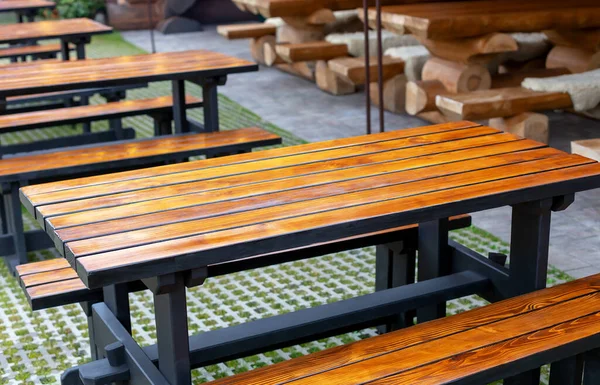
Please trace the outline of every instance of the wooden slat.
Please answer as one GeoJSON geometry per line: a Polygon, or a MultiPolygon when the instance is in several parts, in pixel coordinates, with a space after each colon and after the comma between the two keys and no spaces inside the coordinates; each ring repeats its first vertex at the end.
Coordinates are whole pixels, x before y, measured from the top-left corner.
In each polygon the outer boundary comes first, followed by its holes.
{"type": "MultiPolygon", "coordinates": [[[[290,384],[344,384],[379,383],[386,377],[399,373],[407,373],[393,378],[394,382],[381,382],[397,384],[447,383],[442,381],[426,382],[428,378],[412,377],[419,369],[428,372],[427,364],[437,366],[436,361],[458,356],[462,353],[538,331],[563,322],[585,317],[598,311],[600,295],[597,291],[581,296],[574,284],[570,283],[538,292],[536,297],[529,295],[487,306],[451,317],[417,325],[413,327],[341,346],[212,382],[215,385],[229,385],[251,383],[259,383],[263,385],[290,384]],[[568,309],[570,305],[574,310],[572,314],[568,309]],[[413,382],[404,382],[406,378],[413,382]]],[[[457,371],[470,369],[470,365],[458,365],[455,357],[456,369],[448,372],[440,370],[439,375],[448,374],[448,383],[457,378],[457,371]]],[[[488,358],[487,365],[494,365],[488,358]]]]}
{"type": "MultiPolygon", "coordinates": [[[[51,125],[62,124],[83,119],[99,119],[104,120],[116,116],[120,116],[143,113],[146,114],[169,110],[173,105],[173,100],[171,96],[165,96],[149,99],[128,100],[116,102],[111,102],[103,104],[81,106],[23,113],[12,114],[0,116],[0,133],[21,130],[27,128],[36,128],[45,127],[51,125]]],[[[202,100],[191,96],[186,96],[186,106],[189,108],[194,108],[202,105],[202,100]]]]}
{"type": "MultiPolygon", "coordinates": [[[[497,32],[536,32],[547,29],[563,29],[568,30],[600,27],[600,7],[596,0],[575,0],[568,3],[560,0],[534,0],[530,1],[510,0],[504,0],[500,2],[493,0],[483,0],[476,3],[463,2],[430,3],[387,6],[382,8],[382,21],[384,25],[389,25],[396,30],[408,29],[411,33],[423,38],[444,40],[453,38],[477,36],[497,32]]],[[[369,18],[371,22],[375,20],[375,9],[370,9],[369,18]]]]}
{"type": "MultiPolygon", "coordinates": [[[[346,58],[339,58],[331,60],[328,63],[330,70],[356,85],[361,85],[365,83],[366,75],[364,58],[360,57],[348,57],[346,58]]],[[[404,73],[404,60],[384,56],[382,60],[383,76],[385,81],[386,80],[396,75],[404,73]]],[[[370,73],[370,81],[374,82],[378,80],[378,62],[377,58],[371,58],[369,71],[370,73]]]]}
{"type": "MultiPolygon", "coordinates": [[[[0,74],[0,96],[8,96],[76,89],[118,85],[126,81],[130,84],[143,82],[200,77],[204,75],[217,76],[234,73],[255,71],[258,67],[255,63],[218,53],[201,50],[149,54],[47,63],[33,63],[25,66],[17,65],[9,65],[2,67],[0,74]]],[[[0,26],[0,36],[2,36],[2,26],[0,26]]]]}
{"type": "MultiPolygon", "coordinates": [[[[21,191],[33,200],[33,196],[56,191],[69,189],[73,187],[82,187],[162,175],[171,174],[204,168],[234,164],[239,164],[259,160],[320,151],[366,144],[401,138],[461,129],[480,126],[479,124],[468,122],[452,122],[447,124],[421,127],[395,131],[390,131],[376,136],[366,135],[305,144],[301,145],[284,147],[262,151],[258,153],[253,153],[233,155],[224,158],[203,160],[202,162],[190,162],[173,165],[96,176],[23,187],[21,191]]],[[[39,204],[46,203],[42,201],[35,201],[39,204]]]]}
{"type": "Polygon", "coordinates": [[[102,146],[97,146],[85,148],[3,159],[2,163],[3,167],[0,171],[0,180],[27,179],[29,174],[34,174],[38,172],[45,172],[93,164],[100,164],[131,159],[137,159],[165,154],[173,154],[220,147],[230,145],[272,140],[277,140],[277,136],[259,128],[247,128],[235,130],[211,133],[184,135],[102,146]]]}
{"type": "Polygon", "coordinates": [[[45,45],[39,45],[21,46],[4,48],[0,49],[0,58],[8,58],[23,55],[35,55],[48,54],[59,53],[61,49],[60,44],[47,44],[45,45]]]}
{"type": "Polygon", "coordinates": [[[572,153],[581,155],[594,160],[600,161],[600,139],[587,139],[589,140],[572,141],[571,144],[572,153]]]}
{"type": "Polygon", "coordinates": [[[439,110],[446,116],[452,119],[484,119],[513,116],[526,112],[568,108],[572,107],[572,101],[569,94],[557,92],[538,92],[519,87],[476,91],[454,95],[448,94],[436,96],[436,104],[439,110]]]}
{"type": "Polygon", "coordinates": [[[89,291],[80,279],[69,279],[62,281],[56,282],[35,286],[28,288],[27,293],[31,301],[42,298],[50,296],[58,296],[62,294],[74,294],[80,291],[89,291]]]}
{"type": "Polygon", "coordinates": [[[217,32],[221,35],[230,40],[239,39],[257,38],[269,35],[275,35],[277,29],[275,25],[264,23],[255,23],[251,24],[245,24],[223,25],[217,26],[217,32]]]}
{"type": "MultiPolygon", "coordinates": [[[[150,178],[173,175],[190,171],[206,170],[208,172],[215,172],[214,176],[222,176],[229,175],[223,170],[218,168],[231,166],[232,173],[256,171],[265,168],[252,165],[258,161],[273,161],[281,167],[280,161],[304,155],[318,156],[320,152],[350,150],[372,144],[380,146],[389,141],[414,138],[419,136],[463,130],[472,127],[479,127],[480,125],[468,122],[457,122],[443,125],[429,126],[412,129],[392,131],[376,136],[368,135],[273,149],[254,153],[234,155],[223,158],[206,160],[112,174],[24,187],[20,190],[35,207],[58,201],[50,195],[58,192],[68,194],[68,190],[72,190],[73,195],[66,195],[60,200],[78,199],[89,196],[81,192],[83,188],[92,188],[104,184],[132,181],[140,182],[146,178],[150,178]],[[247,167],[243,170],[239,170],[239,167],[247,167]],[[212,167],[216,170],[209,171],[212,167]]],[[[130,190],[117,189],[112,185],[113,193],[130,190]]],[[[328,153],[324,159],[333,159],[328,153]]],[[[350,154],[355,156],[359,154],[349,151],[350,154]]],[[[294,165],[291,161],[288,165],[294,165]]]]}
{"type": "Polygon", "coordinates": [[[0,12],[14,12],[32,10],[37,10],[50,8],[54,8],[56,4],[54,2],[42,0],[11,0],[9,1],[0,1],[0,12]]]}
{"type": "Polygon", "coordinates": [[[53,39],[53,38],[81,36],[109,33],[114,29],[110,27],[86,18],[70,19],[43,21],[32,23],[20,23],[16,29],[14,25],[0,25],[0,43],[16,42],[30,40],[53,39]]]}
{"type": "MultiPolygon", "coordinates": [[[[330,186],[336,193],[339,188],[340,195],[319,197],[317,193],[310,195],[312,189],[291,192],[305,200],[290,203],[274,194],[259,198],[256,207],[248,207],[249,211],[219,215],[226,210],[227,203],[219,204],[211,211],[209,206],[205,206],[206,215],[217,215],[211,218],[172,224],[126,232],[67,243],[67,257],[77,257],[153,243],[158,239],[164,240],[181,237],[189,237],[210,231],[215,232],[243,226],[251,226],[292,217],[318,215],[327,216],[330,211],[381,203],[387,200],[414,197],[447,189],[451,189],[535,173],[589,163],[589,160],[575,155],[555,156],[541,160],[527,161],[527,154],[514,154],[513,160],[522,163],[510,164],[510,156],[499,156],[497,160],[492,158],[414,170],[403,173],[390,174],[347,182],[341,186],[330,186]],[[281,204],[271,207],[264,207],[269,200],[278,203],[281,198],[281,204]],[[487,161],[491,165],[485,169],[487,161]],[[368,189],[368,184],[372,184],[372,188],[368,189]]],[[[235,205],[239,202],[232,201],[229,205],[235,205]]],[[[346,219],[354,219],[351,215],[346,219]]]]}
{"type": "Polygon", "coordinates": [[[49,224],[53,226],[58,238],[64,242],[107,234],[145,228],[170,223],[174,224],[197,219],[274,206],[337,195],[343,193],[347,189],[358,191],[414,181],[483,167],[542,158],[557,155],[559,151],[551,149],[542,149],[514,154],[498,155],[487,158],[481,156],[483,152],[472,154],[475,159],[456,162],[459,158],[455,156],[436,155],[429,158],[395,162],[317,175],[256,184],[249,190],[247,186],[242,186],[184,196],[144,202],[136,205],[118,206],[114,208],[59,217],[49,219],[49,224]]]}
{"type": "Polygon", "coordinates": [[[62,258],[58,258],[54,259],[37,262],[24,264],[16,266],[17,275],[21,277],[26,275],[35,274],[56,270],[68,267],[70,266],[66,260],[62,258]]]}
{"type": "Polygon", "coordinates": [[[316,42],[312,42],[292,44],[277,44],[275,47],[277,54],[286,61],[290,63],[309,61],[328,60],[340,57],[344,57],[348,56],[348,46],[345,44],[335,44],[324,41],[318,41],[316,42]]]}
{"type": "Polygon", "coordinates": [[[21,282],[26,289],[36,286],[55,282],[59,282],[74,279],[79,279],[76,273],[71,266],[69,266],[64,268],[41,273],[22,276],[20,278],[21,282]]]}
{"type": "MultiPolygon", "coordinates": [[[[351,172],[357,167],[403,159],[410,163],[410,159],[418,156],[421,163],[425,165],[435,160],[431,158],[454,150],[456,159],[470,159],[474,157],[535,148],[541,145],[530,141],[519,141],[519,137],[507,134],[505,135],[489,135],[425,146],[394,150],[338,159],[330,161],[326,159],[319,162],[296,166],[269,169],[252,173],[246,173],[218,178],[195,178],[190,182],[163,186],[159,183],[153,188],[101,196],[96,198],[70,200],[62,203],[39,206],[36,210],[36,216],[48,220],[48,229],[54,226],[61,227],[61,218],[55,216],[85,211],[89,216],[86,222],[92,222],[93,220],[113,218],[116,212],[112,207],[120,207],[120,212],[116,215],[126,215],[142,208],[146,202],[155,202],[159,210],[165,202],[183,201],[187,206],[192,204],[185,199],[194,199],[190,194],[204,194],[203,192],[238,186],[245,186],[250,194],[254,193],[256,184],[276,179],[283,180],[293,177],[308,177],[314,174],[336,170],[340,172],[347,168],[351,172]],[[469,150],[485,146],[485,148],[471,154],[469,150]]],[[[77,220],[71,216],[63,219],[74,225],[77,220]]]]}
{"type": "MultiPolygon", "coordinates": [[[[551,196],[561,191],[572,191],[569,186],[573,188],[594,188],[600,186],[600,164],[594,163],[588,165],[566,167],[557,165],[528,175],[510,177],[506,173],[503,178],[486,182],[421,194],[417,200],[414,196],[393,199],[341,209],[241,227],[184,238],[78,258],[75,265],[79,275],[89,287],[94,288],[112,282],[129,281],[147,272],[150,266],[164,273],[182,269],[188,266],[208,265],[256,255],[258,249],[262,253],[274,252],[285,243],[287,249],[335,238],[339,232],[351,236],[369,227],[373,232],[387,227],[383,224],[393,220],[398,227],[434,216],[494,207],[518,202],[528,193],[528,199],[538,199],[551,196]]],[[[459,178],[462,183],[469,183],[468,178],[459,178]]],[[[524,173],[524,167],[520,167],[515,173],[524,173]]],[[[565,159],[559,156],[559,163],[565,159]]]]}

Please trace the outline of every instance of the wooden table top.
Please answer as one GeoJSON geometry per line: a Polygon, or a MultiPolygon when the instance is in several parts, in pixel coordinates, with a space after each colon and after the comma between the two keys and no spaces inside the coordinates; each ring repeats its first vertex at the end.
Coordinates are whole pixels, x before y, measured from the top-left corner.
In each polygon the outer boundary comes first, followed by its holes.
{"type": "Polygon", "coordinates": [[[38,0],[12,0],[8,1],[0,1],[0,12],[8,12],[23,11],[41,9],[54,8],[56,4],[52,1],[38,0]]]}
{"type": "MultiPolygon", "coordinates": [[[[60,38],[70,38],[83,37],[101,34],[109,33],[113,31],[112,27],[107,26],[90,19],[81,18],[79,19],[52,20],[26,23],[0,25],[0,43],[4,44],[11,43],[16,43],[29,40],[40,40],[60,38]]],[[[16,1],[1,1],[0,5],[7,4],[11,4],[16,1]]]]}
{"type": "Polygon", "coordinates": [[[21,200],[36,219],[45,221],[45,228],[86,285],[93,288],[275,252],[480,210],[569,194],[578,191],[600,187],[600,164],[587,158],[562,152],[539,143],[470,122],[457,122],[270,150],[133,171],[24,187],[21,191],[21,200]]]}
{"type": "Polygon", "coordinates": [[[215,77],[236,73],[258,71],[258,66],[254,63],[219,53],[202,50],[173,52],[70,61],[52,62],[37,62],[19,63],[3,66],[0,75],[0,97],[70,90],[75,89],[116,86],[126,84],[146,83],[153,81],[215,77]]]}
{"type": "MultiPolygon", "coordinates": [[[[482,0],[478,1],[449,2],[445,3],[426,3],[388,6],[382,7],[382,22],[387,28],[400,31],[404,28],[409,32],[421,38],[438,39],[446,39],[477,36],[495,32],[537,32],[550,29],[557,29],[568,30],[600,27],[600,1],[596,0],[531,0],[527,1],[519,0],[482,0]]],[[[369,19],[374,22],[376,15],[375,8],[369,10],[369,19]]]]}

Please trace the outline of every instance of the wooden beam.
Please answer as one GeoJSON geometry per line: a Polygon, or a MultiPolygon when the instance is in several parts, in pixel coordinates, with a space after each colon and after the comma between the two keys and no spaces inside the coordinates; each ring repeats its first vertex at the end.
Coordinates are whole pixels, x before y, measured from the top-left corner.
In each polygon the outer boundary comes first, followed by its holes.
{"type": "Polygon", "coordinates": [[[435,56],[444,59],[468,64],[473,63],[477,64],[488,63],[498,56],[497,54],[519,50],[516,40],[512,36],[502,33],[491,33],[486,35],[468,38],[441,40],[435,40],[422,38],[418,40],[435,56]]]}
{"type": "Polygon", "coordinates": [[[330,70],[326,61],[321,60],[316,63],[315,72],[315,78],[318,88],[333,95],[344,95],[356,92],[356,86],[351,82],[334,72],[330,70]]]}
{"type": "Polygon", "coordinates": [[[313,42],[294,44],[279,44],[275,46],[276,54],[289,63],[308,61],[328,60],[340,57],[348,57],[348,48],[346,44],[334,44],[324,41],[320,41],[318,42],[313,42]]]}
{"type": "Polygon", "coordinates": [[[276,33],[276,27],[272,25],[263,23],[254,23],[250,24],[218,25],[217,27],[217,32],[221,35],[230,40],[238,39],[259,38],[263,36],[270,35],[274,36],[276,33]]]}
{"type": "Polygon", "coordinates": [[[548,30],[544,31],[545,34],[551,42],[558,46],[568,46],[590,51],[596,52],[600,51],[600,28],[598,29],[568,30],[548,30]]]}
{"type": "Polygon", "coordinates": [[[300,77],[313,82],[315,81],[315,72],[314,67],[310,65],[306,62],[302,62],[298,63],[287,64],[289,63],[279,64],[275,65],[276,68],[283,71],[300,77]]]}
{"type": "MultiPolygon", "coordinates": [[[[328,63],[329,68],[334,72],[356,85],[363,85],[365,82],[365,65],[364,58],[360,57],[355,58],[351,57],[339,58],[331,60],[328,63]]],[[[403,74],[404,68],[404,62],[401,60],[388,57],[383,57],[382,64],[384,80],[388,79],[399,74],[403,74]]],[[[373,57],[370,61],[370,66],[369,71],[371,81],[377,81],[378,79],[377,58],[373,57]]]]}
{"type": "Polygon", "coordinates": [[[549,140],[549,120],[547,116],[539,113],[527,112],[512,117],[504,118],[494,118],[490,119],[488,124],[490,127],[497,128],[510,133],[529,139],[548,144],[549,140]]]}
{"type": "Polygon", "coordinates": [[[600,139],[590,139],[586,140],[572,141],[571,144],[571,149],[573,154],[577,154],[600,162],[600,139]]]}
{"type": "Polygon", "coordinates": [[[571,72],[565,68],[542,68],[540,69],[535,69],[516,72],[505,73],[492,76],[492,83],[491,88],[501,88],[520,87],[525,78],[543,78],[552,77],[570,74],[571,72]]]}
{"type": "Polygon", "coordinates": [[[589,71],[595,69],[600,68],[600,52],[589,51],[578,48],[563,46],[555,46],[549,53],[546,59],[546,68],[556,68],[561,67],[569,69],[573,73],[579,73],[589,71]]]}
{"type": "Polygon", "coordinates": [[[293,44],[319,41],[323,41],[325,37],[324,27],[320,26],[306,26],[303,28],[289,24],[285,24],[279,27],[277,35],[279,42],[293,44]]]}
{"type": "Polygon", "coordinates": [[[406,112],[411,115],[417,115],[426,112],[437,111],[436,100],[436,96],[448,93],[442,82],[434,80],[409,82],[406,87],[406,112]]]}
{"type": "Polygon", "coordinates": [[[538,92],[518,87],[519,88],[508,88],[487,90],[451,95],[439,95],[436,99],[436,106],[446,116],[458,120],[462,119],[471,120],[487,119],[501,117],[508,117],[527,112],[569,108],[573,106],[571,98],[567,93],[551,92],[538,92]]]}
{"type": "Polygon", "coordinates": [[[491,87],[491,76],[488,69],[482,65],[474,64],[465,64],[438,58],[432,58],[428,60],[423,68],[422,76],[422,80],[437,80],[441,82],[448,91],[456,93],[479,90],[488,89],[491,87]]]}

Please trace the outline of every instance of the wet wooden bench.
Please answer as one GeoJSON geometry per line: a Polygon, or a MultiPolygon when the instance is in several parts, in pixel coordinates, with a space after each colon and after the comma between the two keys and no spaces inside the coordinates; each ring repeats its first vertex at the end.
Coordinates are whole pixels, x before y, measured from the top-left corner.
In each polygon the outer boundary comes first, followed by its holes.
{"type": "MultiPolygon", "coordinates": [[[[155,135],[170,133],[171,129],[173,100],[171,96],[164,96],[155,98],[109,102],[104,104],[76,106],[76,107],[19,113],[0,116],[0,134],[18,131],[50,127],[67,124],[90,123],[95,121],[110,120],[111,131],[66,137],[0,147],[0,157],[5,155],[33,151],[45,150],[60,147],[111,141],[111,140],[132,139],[135,132],[131,129],[123,130],[120,119],[131,116],[148,115],[154,119],[155,127],[155,135]]],[[[186,108],[196,108],[202,106],[202,100],[191,96],[186,96],[186,108]]]]}
{"type": "Polygon", "coordinates": [[[12,62],[16,62],[20,58],[25,58],[29,57],[33,59],[49,59],[56,58],[61,51],[61,47],[60,44],[46,44],[44,45],[33,45],[9,47],[0,49],[0,59],[11,59],[12,62]]]}
{"type": "MultiPolygon", "coordinates": [[[[38,262],[33,262],[21,265],[16,268],[18,278],[33,311],[75,303],[103,301],[102,290],[89,290],[77,275],[65,258],[60,258],[38,262]]],[[[405,226],[388,231],[365,234],[357,236],[323,244],[317,244],[273,255],[268,258],[255,258],[256,264],[245,265],[244,270],[273,265],[280,263],[309,258],[368,246],[377,245],[385,246],[393,254],[393,243],[404,242],[408,244],[417,239],[419,226],[415,225],[405,226]]],[[[398,258],[398,252],[394,255],[383,255],[379,250],[378,265],[378,272],[381,276],[378,283],[378,289],[384,289],[394,286],[390,281],[391,269],[385,267],[388,259],[398,258]]],[[[208,271],[208,276],[213,277],[240,270],[235,263],[212,265],[208,271]]],[[[449,228],[453,230],[470,226],[472,217],[465,215],[450,218],[449,228]]],[[[146,290],[145,286],[141,283],[131,286],[130,291],[146,290]]],[[[409,263],[414,268],[414,260],[409,263]]]]}
{"type": "Polygon", "coordinates": [[[428,322],[394,332],[326,350],[211,382],[211,385],[261,384],[265,385],[286,384],[384,384],[405,385],[464,384],[486,384],[504,378],[504,384],[540,384],[540,366],[551,362],[550,385],[581,384],[582,374],[584,384],[596,383],[600,365],[600,274],[590,277],[510,299],[452,316],[428,322]]]}
{"type": "Polygon", "coordinates": [[[3,187],[4,205],[0,205],[2,212],[3,235],[0,235],[0,248],[4,255],[15,253],[6,259],[10,268],[27,262],[27,252],[51,247],[52,242],[42,230],[24,233],[19,192],[20,186],[51,180],[61,180],[85,175],[106,173],[126,169],[145,167],[159,163],[177,161],[198,155],[215,156],[250,151],[254,148],[282,143],[281,138],[260,128],[253,127],[227,131],[187,134],[133,141],[129,140],[106,145],[83,146],[61,151],[51,151],[7,158],[0,160],[0,183],[3,187]]]}

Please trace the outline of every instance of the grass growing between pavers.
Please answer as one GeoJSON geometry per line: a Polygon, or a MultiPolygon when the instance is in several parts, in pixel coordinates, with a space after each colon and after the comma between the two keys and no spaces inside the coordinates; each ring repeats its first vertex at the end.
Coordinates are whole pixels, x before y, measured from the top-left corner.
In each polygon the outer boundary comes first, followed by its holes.
{"type": "MultiPolygon", "coordinates": [[[[370,247],[209,279],[203,286],[187,291],[189,333],[199,333],[370,293],[374,289],[375,249],[370,247]]],[[[90,360],[86,317],[77,304],[36,312],[31,311],[17,282],[8,272],[4,264],[0,264],[0,384],[60,384],[60,374],[66,369],[90,360]]],[[[193,371],[194,383],[205,382],[376,335],[374,328],[359,331],[215,365],[193,371]]],[[[271,124],[224,96],[219,95],[222,130],[251,126],[260,126],[284,137],[284,146],[304,143],[301,139],[271,124]]],[[[130,295],[134,338],[143,346],[154,343],[156,337],[151,293],[143,292],[130,295]]],[[[483,254],[493,251],[508,254],[508,244],[475,226],[452,232],[451,238],[483,254]]],[[[139,54],[145,52],[124,41],[118,33],[94,38],[88,50],[89,57],[100,57],[139,54]]],[[[38,140],[81,132],[81,127],[62,126],[51,128],[6,134],[1,137],[4,144],[38,140]]],[[[147,98],[170,94],[170,83],[152,83],[149,88],[132,90],[127,95],[131,98],[147,98]]],[[[484,305],[485,301],[475,296],[454,300],[448,304],[448,314],[454,314],[484,305]]],[[[124,127],[134,127],[139,137],[152,136],[152,121],[146,117],[125,118],[124,127]]],[[[565,274],[551,267],[547,284],[552,285],[571,279],[565,274]]],[[[31,260],[60,257],[55,250],[31,253],[31,260]]],[[[187,91],[194,96],[201,96],[200,88],[190,84],[187,91]]],[[[109,129],[107,122],[93,124],[94,131],[109,129]]],[[[190,113],[191,118],[202,120],[202,111],[195,110],[190,113]]],[[[26,217],[26,227],[31,228],[38,226],[30,217],[26,217]]],[[[102,102],[96,98],[93,103],[102,102]]],[[[547,382],[547,369],[544,376],[547,382]]]]}

